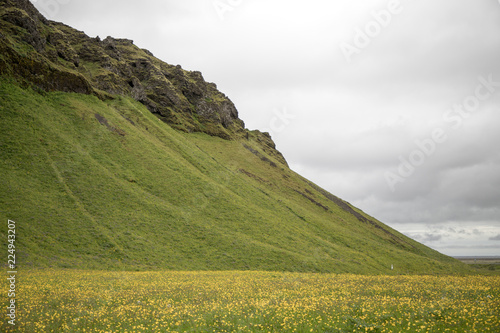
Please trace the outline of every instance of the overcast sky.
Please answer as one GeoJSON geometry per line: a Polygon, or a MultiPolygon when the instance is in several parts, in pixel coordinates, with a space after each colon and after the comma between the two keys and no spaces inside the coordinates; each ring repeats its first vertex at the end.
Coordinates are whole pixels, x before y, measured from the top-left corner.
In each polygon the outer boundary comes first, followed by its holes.
{"type": "Polygon", "coordinates": [[[212,82],[234,102],[247,127],[270,132],[292,169],[399,231],[443,253],[450,255],[500,255],[500,0],[383,0],[308,0],[140,0],[31,0],[50,19],[63,22],[92,36],[128,38],[166,62],[202,72],[206,80],[212,82]]]}

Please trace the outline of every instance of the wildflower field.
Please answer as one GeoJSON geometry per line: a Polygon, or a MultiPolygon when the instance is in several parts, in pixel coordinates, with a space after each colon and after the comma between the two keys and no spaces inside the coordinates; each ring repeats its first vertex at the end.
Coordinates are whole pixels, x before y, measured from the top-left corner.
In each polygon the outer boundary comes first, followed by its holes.
{"type": "Polygon", "coordinates": [[[0,332],[240,332],[500,332],[500,276],[379,276],[295,273],[255,272],[118,272],[63,270],[38,270],[19,272],[17,284],[17,317],[15,326],[8,324],[5,314],[0,325],[0,332]]]}

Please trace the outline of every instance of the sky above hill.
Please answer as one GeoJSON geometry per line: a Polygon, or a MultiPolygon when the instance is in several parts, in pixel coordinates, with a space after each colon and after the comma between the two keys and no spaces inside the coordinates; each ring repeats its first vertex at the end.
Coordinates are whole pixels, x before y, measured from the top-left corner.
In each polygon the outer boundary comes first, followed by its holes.
{"type": "Polygon", "coordinates": [[[235,104],[247,128],[269,131],[293,170],[401,232],[443,253],[450,255],[500,255],[500,0],[419,0],[340,0],[336,1],[318,0],[303,1],[289,0],[145,0],[140,2],[128,0],[31,0],[47,18],[65,23],[92,36],[128,38],[170,64],[181,64],[184,69],[201,71],[207,81],[214,82],[235,104]]]}

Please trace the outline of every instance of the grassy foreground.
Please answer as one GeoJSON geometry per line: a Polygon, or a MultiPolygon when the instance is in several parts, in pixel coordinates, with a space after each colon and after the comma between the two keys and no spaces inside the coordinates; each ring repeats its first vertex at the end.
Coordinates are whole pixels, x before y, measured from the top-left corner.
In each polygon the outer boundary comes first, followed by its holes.
{"type": "MultiPolygon", "coordinates": [[[[500,328],[500,276],[376,276],[337,274],[254,272],[117,272],[62,270],[36,270],[20,273],[17,286],[18,320],[15,329],[19,332],[364,332],[498,332],[500,328]]],[[[0,332],[14,332],[13,327],[2,317],[0,332]]]]}

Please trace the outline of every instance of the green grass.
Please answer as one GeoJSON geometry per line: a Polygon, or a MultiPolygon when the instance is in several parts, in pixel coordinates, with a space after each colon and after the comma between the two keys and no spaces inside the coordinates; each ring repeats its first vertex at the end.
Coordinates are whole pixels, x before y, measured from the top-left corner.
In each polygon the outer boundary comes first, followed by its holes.
{"type": "MultiPolygon", "coordinates": [[[[4,317],[0,323],[1,332],[59,333],[64,332],[220,332],[397,332],[497,332],[500,327],[500,277],[482,276],[370,276],[346,274],[328,274],[232,271],[228,272],[118,272],[47,269],[49,270],[19,271],[16,289],[17,318],[15,327],[8,324],[4,317]]],[[[5,280],[0,286],[7,289],[5,280]]]]}
{"type": "MultiPolygon", "coordinates": [[[[388,274],[470,272],[467,266],[428,248],[408,238],[358,211],[358,215],[370,220],[364,222],[326,197],[314,186],[274,158],[258,141],[256,132],[247,139],[226,140],[200,133],[182,133],[160,121],[142,105],[128,98],[119,97],[105,102],[91,96],[58,92],[48,93],[19,88],[14,81],[0,79],[0,167],[2,171],[0,202],[0,221],[15,220],[18,226],[18,263],[23,267],[67,267],[93,269],[270,270],[322,272],[381,273],[388,274]]],[[[1,243],[6,246],[6,226],[2,224],[0,230],[1,243]]]]}

